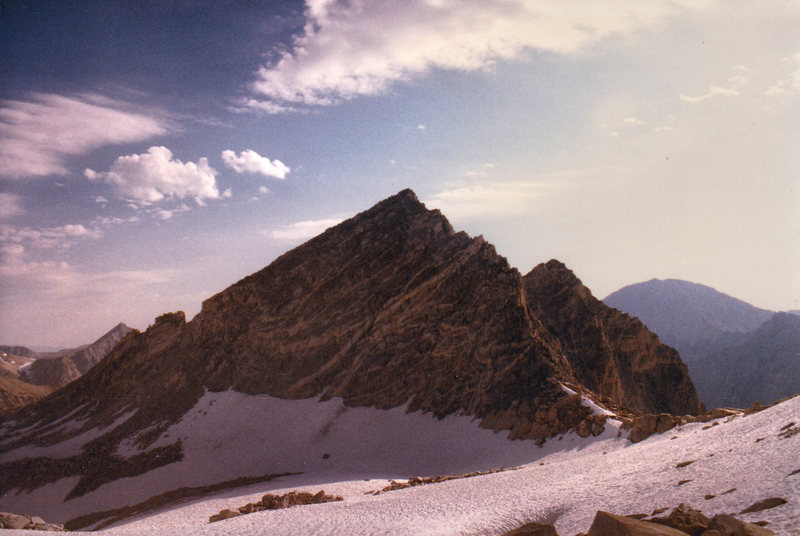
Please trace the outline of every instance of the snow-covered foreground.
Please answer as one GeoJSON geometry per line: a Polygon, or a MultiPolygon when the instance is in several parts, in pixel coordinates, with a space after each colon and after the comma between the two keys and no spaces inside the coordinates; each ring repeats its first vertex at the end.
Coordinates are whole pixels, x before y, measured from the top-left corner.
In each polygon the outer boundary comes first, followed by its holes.
{"type": "MultiPolygon", "coordinates": [[[[337,534],[499,534],[526,521],[553,522],[562,536],[587,530],[598,508],[622,514],[647,513],[683,502],[708,514],[735,513],[761,499],[780,496],[789,502],[772,510],[739,516],[748,521],[767,519],[776,533],[788,536],[800,533],[800,473],[790,474],[800,468],[800,434],[791,434],[800,424],[800,396],[754,415],[723,419],[716,425],[693,423],[632,445],[611,426],[598,438],[550,440],[541,450],[531,442],[507,441],[503,435],[480,429],[466,417],[452,417],[440,422],[425,415],[352,408],[345,411],[339,402],[285,401],[284,414],[299,431],[297,437],[265,439],[263,414],[251,422],[218,422],[213,407],[242,404],[253,410],[253,400],[271,404],[276,400],[230,393],[208,395],[197,406],[213,419],[196,422],[217,422],[221,429],[205,429],[188,419],[170,431],[170,436],[186,438],[188,472],[193,466],[197,481],[215,481],[214,461],[225,466],[225,474],[279,447],[283,449],[269,457],[277,471],[303,470],[305,474],[219,493],[126,521],[102,532],[107,535],[158,534],[256,535],[337,534]],[[254,513],[208,525],[209,515],[259,500],[265,492],[320,491],[344,496],[345,501],[254,513]],[[371,495],[363,492],[383,488],[388,478],[459,472],[524,463],[515,470],[371,495]],[[214,458],[210,438],[242,445],[233,451],[243,459],[214,458]],[[318,433],[318,453],[292,451],[291,440],[301,446],[313,429],[318,433]],[[320,419],[304,424],[291,418],[320,419]],[[301,410],[299,404],[316,404],[301,410]],[[386,470],[377,469],[383,460],[386,470]]],[[[18,494],[20,501],[12,508],[4,496],[0,509],[37,514],[31,501],[34,495],[18,494]]],[[[157,475],[134,478],[148,496],[159,492],[157,475]]],[[[103,490],[113,490],[116,482],[93,493],[101,503],[103,490]]],[[[30,535],[30,531],[11,531],[7,534],[30,535]]]]}

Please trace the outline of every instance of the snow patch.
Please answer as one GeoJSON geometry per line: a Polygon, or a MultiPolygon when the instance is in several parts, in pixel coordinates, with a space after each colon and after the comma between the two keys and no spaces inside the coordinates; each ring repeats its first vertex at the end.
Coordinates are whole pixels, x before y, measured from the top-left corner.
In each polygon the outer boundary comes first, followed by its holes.
{"type": "MultiPolygon", "coordinates": [[[[740,516],[747,521],[767,519],[778,536],[792,536],[800,525],[800,474],[788,475],[799,468],[800,434],[781,437],[781,428],[800,421],[800,396],[752,415],[722,420],[714,427],[701,423],[685,425],[636,444],[618,437],[612,425],[596,438],[581,439],[571,432],[560,441],[550,439],[541,450],[530,441],[508,441],[504,435],[481,429],[469,417],[449,417],[440,421],[426,414],[406,414],[403,408],[385,411],[366,408],[347,408],[338,400],[284,400],[230,393],[207,393],[183,421],[170,429],[165,444],[180,437],[186,442],[187,459],[179,464],[198,482],[214,472],[212,453],[229,470],[250,465],[251,474],[273,466],[289,471],[295,466],[307,469],[305,474],[220,493],[143,516],[101,533],[109,536],[186,534],[248,536],[259,535],[353,535],[380,534],[417,535],[498,534],[528,521],[552,522],[561,535],[587,531],[598,508],[621,514],[645,513],[684,502],[710,516],[738,511],[766,497],[783,497],[790,502],[773,510],[740,516]],[[211,514],[258,500],[265,492],[284,493],[292,489],[342,495],[346,501],[256,513],[211,524],[206,523],[211,514]],[[516,465],[514,459],[524,460],[520,469],[371,495],[363,492],[382,488],[388,478],[455,472],[461,467],[516,465]],[[279,424],[287,426],[286,439],[274,437],[279,424]],[[218,433],[226,441],[216,450],[213,442],[218,433]]],[[[140,476],[112,483],[86,497],[101,511],[104,495],[117,494],[133,505],[135,492],[142,485],[151,496],[158,488],[159,479],[175,478],[170,465],[140,476]]],[[[37,512],[32,496],[27,508],[18,510],[37,512]]],[[[3,500],[0,509],[9,509],[3,500]]]]}

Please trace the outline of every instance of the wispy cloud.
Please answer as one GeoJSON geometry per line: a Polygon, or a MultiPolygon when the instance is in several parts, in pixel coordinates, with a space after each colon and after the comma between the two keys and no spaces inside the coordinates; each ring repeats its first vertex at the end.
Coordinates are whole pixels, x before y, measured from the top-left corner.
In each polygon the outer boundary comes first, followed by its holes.
{"type": "Polygon", "coordinates": [[[768,96],[772,96],[789,94],[795,92],[800,92],[800,53],[796,53],[786,60],[791,66],[792,71],[787,78],[779,80],[766,90],[765,94],[768,96]]]}
{"type": "Polygon", "coordinates": [[[706,93],[697,96],[693,96],[681,94],[679,96],[684,102],[695,103],[708,99],[715,96],[737,96],[741,94],[737,89],[731,88],[726,88],[718,86],[711,86],[706,93]]]}
{"type": "Polygon", "coordinates": [[[266,233],[273,238],[281,240],[296,241],[311,238],[336,225],[343,220],[340,218],[333,218],[329,219],[313,220],[302,221],[282,226],[280,228],[269,231],[266,233]]]}
{"type": "Polygon", "coordinates": [[[226,166],[238,173],[245,173],[259,174],[284,180],[291,169],[278,159],[271,161],[267,158],[250,149],[242,151],[237,155],[233,150],[226,150],[222,152],[221,156],[226,166]]]}
{"type": "Polygon", "coordinates": [[[6,193],[0,193],[0,219],[6,219],[21,214],[23,211],[21,200],[17,195],[6,193]]]}
{"type": "Polygon", "coordinates": [[[66,159],[106,145],[144,140],[167,132],[169,126],[163,121],[132,110],[130,104],[93,94],[70,96],[35,93],[26,100],[4,100],[0,108],[0,176],[13,178],[67,174],[66,159]]]}
{"type": "Polygon", "coordinates": [[[456,220],[478,216],[523,213],[531,210],[540,197],[553,187],[540,182],[512,181],[510,182],[488,182],[464,186],[457,186],[437,193],[425,199],[425,204],[430,207],[439,209],[449,218],[456,220]]]}
{"type": "Polygon", "coordinates": [[[65,248],[71,246],[78,239],[100,239],[104,234],[99,228],[88,228],[82,224],[66,224],[66,225],[36,229],[28,227],[19,228],[8,225],[0,226],[0,241],[7,243],[25,244],[35,248],[65,248]]]}
{"type": "Polygon", "coordinates": [[[583,3],[579,9],[562,0],[508,0],[503,2],[419,0],[396,2],[307,0],[305,33],[296,38],[293,49],[284,53],[276,63],[260,68],[253,89],[262,99],[250,99],[247,105],[271,113],[281,113],[305,106],[327,105],[359,96],[379,94],[395,83],[422,75],[434,69],[476,70],[490,67],[495,61],[513,58],[529,48],[562,53],[573,53],[608,36],[631,33],[684,10],[708,5],[714,1],[662,0],[621,4],[611,0],[583,3]]]}
{"type": "Polygon", "coordinates": [[[197,163],[174,159],[171,151],[163,146],[149,147],[147,153],[122,156],[115,161],[107,172],[97,172],[87,168],[84,173],[87,179],[105,182],[112,185],[121,197],[143,204],[151,204],[167,199],[176,199],[193,198],[201,205],[205,199],[219,199],[220,195],[216,182],[217,171],[209,165],[207,158],[200,158],[197,163]]]}

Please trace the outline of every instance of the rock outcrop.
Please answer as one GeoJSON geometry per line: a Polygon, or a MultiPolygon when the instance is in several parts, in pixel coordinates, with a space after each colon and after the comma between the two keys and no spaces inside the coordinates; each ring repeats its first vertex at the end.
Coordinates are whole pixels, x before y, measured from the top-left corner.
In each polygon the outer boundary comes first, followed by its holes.
{"type": "Polygon", "coordinates": [[[727,514],[719,514],[710,519],[701,512],[682,503],[667,516],[647,519],[636,519],[640,516],[621,516],[598,510],[587,536],[747,536],[774,536],[774,532],[761,526],[745,522],[727,514]]]}
{"type": "Polygon", "coordinates": [[[188,324],[182,312],[161,315],[148,330],[127,335],[97,366],[53,395],[18,414],[8,430],[13,439],[3,445],[4,451],[28,444],[51,444],[111,423],[124,413],[133,415],[85,445],[81,454],[59,461],[37,458],[0,466],[0,493],[13,487],[33,488],[69,476],[81,477],[68,497],[77,497],[119,477],[136,475],[181,458],[181,442],[154,444],[171,424],[188,412],[206,390],[266,394],[282,398],[341,397],[347,405],[386,409],[406,405],[441,417],[457,413],[481,418],[484,427],[510,431],[511,438],[544,438],[576,427],[582,436],[601,432],[603,424],[582,401],[581,394],[624,406],[635,412],[697,413],[701,408],[678,354],[662,345],[639,323],[604,306],[562,265],[554,260],[523,277],[482,238],[455,232],[441,212],[426,209],[408,189],[314,238],[204,302],[201,312],[188,324]],[[127,459],[118,454],[120,443],[134,439],[139,454],[127,459]],[[68,416],[80,423],[65,430],[40,425],[68,416]],[[14,435],[37,422],[39,431],[14,435]],[[565,390],[564,385],[574,386],[575,395],[565,390]]]}
{"type": "Polygon", "coordinates": [[[5,512],[0,512],[0,529],[34,530],[41,531],[51,531],[66,532],[63,526],[47,523],[39,517],[5,512]]]}

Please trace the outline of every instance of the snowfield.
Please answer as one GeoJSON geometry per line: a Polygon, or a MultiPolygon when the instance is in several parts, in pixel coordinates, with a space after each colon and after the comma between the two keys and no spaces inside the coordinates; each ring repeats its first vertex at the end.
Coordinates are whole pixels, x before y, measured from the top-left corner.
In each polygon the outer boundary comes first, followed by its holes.
{"type": "MultiPolygon", "coordinates": [[[[788,503],[767,511],[737,516],[746,521],[768,520],[775,533],[786,536],[800,534],[800,471],[800,440],[800,407],[800,396],[755,414],[684,426],[635,444],[618,435],[618,423],[611,420],[600,437],[583,439],[572,433],[537,448],[532,441],[508,441],[504,435],[479,428],[471,417],[453,416],[440,421],[421,413],[406,414],[403,408],[384,411],[367,408],[347,408],[338,400],[285,400],[230,392],[206,394],[186,417],[159,440],[163,445],[182,438],[187,459],[136,477],[113,482],[88,495],[62,504],[52,499],[68,492],[75,480],[69,478],[28,494],[12,491],[0,498],[0,510],[39,515],[49,522],[61,522],[75,515],[138,502],[178,486],[197,486],[246,475],[303,471],[296,475],[189,500],[126,520],[101,532],[109,536],[142,534],[259,535],[365,535],[369,534],[446,535],[496,535],[529,521],[554,523],[561,536],[587,531],[598,508],[620,514],[644,513],[685,503],[708,514],[737,513],[754,502],[771,497],[783,497],[788,503]],[[258,501],[264,493],[285,493],[292,490],[320,491],[344,497],[344,501],[250,514],[210,524],[209,515],[258,501]],[[386,487],[389,478],[459,473],[518,465],[507,471],[371,495],[365,493],[386,487]]],[[[32,531],[4,531],[8,534],[30,535],[32,531]]]]}

